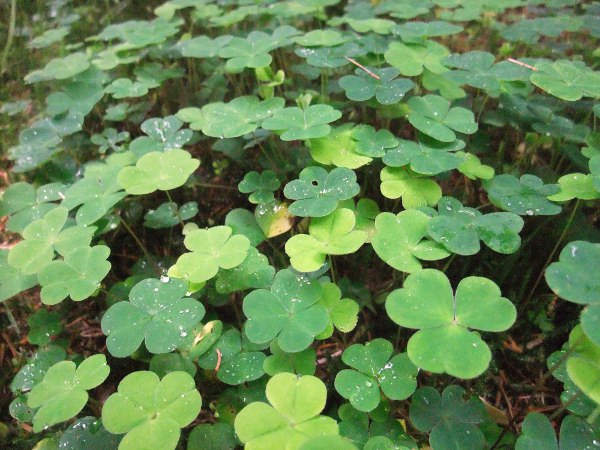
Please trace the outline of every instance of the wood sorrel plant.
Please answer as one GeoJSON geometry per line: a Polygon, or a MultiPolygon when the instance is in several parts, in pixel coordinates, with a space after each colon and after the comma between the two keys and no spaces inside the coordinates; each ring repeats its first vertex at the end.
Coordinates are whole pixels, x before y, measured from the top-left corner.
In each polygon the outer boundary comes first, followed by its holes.
{"type": "MultiPolygon", "coordinates": [[[[24,78],[44,99],[8,154],[13,182],[5,189],[0,207],[8,231],[19,237],[0,252],[0,298],[16,307],[24,291],[38,285],[42,307],[28,318],[28,343],[37,347],[12,380],[10,414],[48,448],[191,449],[305,450],[318,449],[444,449],[581,449],[598,447],[600,419],[600,233],[591,225],[600,199],[599,74],[597,70],[600,5],[573,1],[317,0],[170,0],[130,20],[116,21],[77,42],[67,20],[30,41],[31,48],[45,48],[50,61],[24,78]],[[67,318],[82,315],[97,321],[105,338],[83,354],[65,327],[67,318]],[[552,385],[550,374],[564,386],[552,385]]],[[[19,103],[3,105],[3,112],[19,111],[19,103]]]]}

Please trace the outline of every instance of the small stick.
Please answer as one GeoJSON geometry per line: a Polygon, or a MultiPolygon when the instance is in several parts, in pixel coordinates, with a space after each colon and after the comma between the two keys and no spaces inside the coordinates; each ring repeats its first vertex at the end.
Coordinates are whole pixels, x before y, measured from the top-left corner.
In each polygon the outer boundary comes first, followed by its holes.
{"type": "Polygon", "coordinates": [[[363,70],[368,74],[374,78],[378,80],[382,79],[377,75],[355,60],[349,57],[345,56],[343,57],[350,62],[363,70]]]}
{"type": "Polygon", "coordinates": [[[222,358],[222,354],[219,349],[216,349],[217,357],[217,363],[215,367],[215,372],[218,372],[219,369],[221,364],[222,358]]]}
{"type": "Polygon", "coordinates": [[[507,61],[521,66],[524,67],[528,68],[533,71],[538,71],[538,69],[530,65],[523,62],[517,60],[513,58],[508,58],[507,61]]]}

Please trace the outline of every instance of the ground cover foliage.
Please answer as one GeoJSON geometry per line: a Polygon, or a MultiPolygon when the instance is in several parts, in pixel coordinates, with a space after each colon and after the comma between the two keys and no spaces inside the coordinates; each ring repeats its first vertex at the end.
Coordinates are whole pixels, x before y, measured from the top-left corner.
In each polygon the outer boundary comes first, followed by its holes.
{"type": "Polygon", "coordinates": [[[599,71],[600,3],[565,0],[372,0],[170,0],[166,2],[12,2],[4,6],[7,38],[2,60],[3,194],[1,204],[4,243],[0,252],[0,296],[4,313],[0,355],[3,385],[0,439],[7,448],[68,449],[366,449],[588,449],[600,447],[600,234],[597,227],[600,192],[599,71]]]}

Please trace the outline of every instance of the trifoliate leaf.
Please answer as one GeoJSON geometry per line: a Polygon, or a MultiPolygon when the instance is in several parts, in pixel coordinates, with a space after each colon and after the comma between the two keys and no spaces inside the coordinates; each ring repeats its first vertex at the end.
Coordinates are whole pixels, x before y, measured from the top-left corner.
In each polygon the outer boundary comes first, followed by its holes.
{"type": "Polygon", "coordinates": [[[393,291],[386,300],[386,309],[391,319],[402,327],[418,329],[410,338],[407,347],[408,356],[414,364],[425,370],[437,373],[446,373],[464,379],[477,377],[486,370],[491,358],[490,349],[477,333],[469,329],[498,332],[508,329],[516,320],[516,309],[509,300],[501,296],[500,290],[494,282],[485,278],[472,276],[461,280],[454,295],[449,281],[444,273],[433,269],[425,269],[407,276],[403,288],[393,291]]]}
{"type": "Polygon", "coordinates": [[[353,132],[351,125],[347,124],[340,127],[334,128],[331,133],[327,136],[310,140],[309,146],[311,155],[314,160],[321,164],[328,165],[332,164],[338,167],[345,167],[351,169],[355,169],[370,163],[372,158],[359,154],[356,150],[356,143],[353,137],[353,132]]]}
{"type": "Polygon", "coordinates": [[[68,211],[63,207],[57,207],[46,213],[43,218],[31,222],[22,233],[24,240],[11,248],[8,257],[8,263],[13,267],[28,275],[38,273],[54,259],[55,251],[64,256],[68,253],[89,246],[96,227],[88,227],[76,226],[63,228],[67,221],[68,211]]]}
{"type": "Polygon", "coordinates": [[[185,372],[171,372],[160,380],[155,373],[147,371],[138,371],[128,375],[119,382],[118,392],[112,394],[106,401],[102,410],[102,421],[107,430],[114,434],[127,433],[119,445],[120,450],[131,450],[138,449],[142,446],[149,450],[174,450],[179,440],[181,429],[193,421],[200,411],[202,399],[191,376],[185,372]]]}
{"type": "Polygon", "coordinates": [[[183,243],[190,252],[186,253],[179,257],[175,265],[169,271],[169,275],[174,276],[175,272],[184,274],[186,279],[194,283],[201,283],[214,277],[220,269],[232,269],[240,265],[247,256],[250,242],[246,236],[236,234],[232,236],[232,229],[227,226],[218,226],[205,229],[195,230],[187,234],[183,243]]]}
{"type": "Polygon", "coordinates": [[[381,398],[380,388],[389,399],[400,400],[408,398],[416,388],[416,377],[418,369],[411,362],[405,352],[392,357],[393,347],[391,343],[384,339],[376,339],[365,344],[354,344],[347,348],[342,355],[342,361],[355,370],[345,369],[337,374],[335,381],[336,391],[349,400],[352,406],[360,411],[368,412],[374,409],[379,405],[381,398]]]}
{"type": "Polygon", "coordinates": [[[412,21],[397,25],[392,28],[392,33],[399,35],[404,42],[420,42],[423,38],[445,36],[455,34],[463,31],[463,27],[443,21],[437,21],[433,20],[428,22],[416,21],[412,21]]]}
{"type": "Polygon", "coordinates": [[[197,202],[188,202],[184,204],[179,208],[177,204],[173,202],[165,202],[159,206],[156,210],[149,210],[144,217],[144,226],[150,228],[169,228],[178,224],[182,221],[188,220],[194,217],[198,212],[198,206],[197,202]]]}
{"type": "Polygon", "coordinates": [[[522,230],[524,223],[520,216],[506,212],[483,214],[474,208],[464,207],[457,199],[450,197],[443,197],[438,203],[439,214],[432,217],[427,226],[429,235],[436,241],[440,243],[450,251],[457,254],[464,255],[476,254],[480,249],[480,239],[494,251],[505,254],[513,253],[518,250],[521,240],[518,233],[522,230]]]}
{"type": "Polygon", "coordinates": [[[151,193],[157,190],[167,191],[182,186],[193,172],[199,167],[200,161],[191,157],[190,153],[184,150],[178,149],[171,149],[163,153],[155,151],[146,154],[138,160],[135,167],[125,167],[121,169],[118,175],[118,182],[129,194],[140,195],[151,193]]]}
{"type": "Polygon", "coordinates": [[[44,304],[53,305],[59,303],[68,296],[74,301],[81,301],[90,297],[99,287],[101,282],[110,270],[111,264],[107,260],[110,253],[110,248],[102,245],[91,247],[83,247],[75,249],[65,255],[63,260],[52,261],[39,272],[38,279],[41,286],[41,299],[44,304]]]}
{"type": "Polygon", "coordinates": [[[410,43],[392,42],[385,54],[385,60],[391,65],[399,69],[401,74],[405,76],[416,76],[421,74],[425,68],[434,73],[438,74],[446,71],[447,69],[442,63],[443,58],[447,56],[449,52],[446,47],[432,40],[425,40],[425,43],[410,43]]]}
{"type": "Polygon", "coordinates": [[[328,314],[326,309],[317,303],[321,295],[322,288],[319,282],[315,280],[309,280],[305,275],[296,275],[288,270],[282,270],[276,274],[270,291],[262,289],[256,290],[246,296],[243,303],[243,309],[247,319],[245,331],[250,341],[259,344],[268,343],[277,337],[277,342],[282,350],[292,353],[304,350],[313,342],[315,336],[324,330],[328,322],[328,314]]]}
{"type": "Polygon", "coordinates": [[[422,269],[419,259],[428,260],[438,260],[446,257],[451,254],[441,245],[432,241],[423,239],[427,234],[427,225],[430,219],[425,213],[417,210],[405,210],[396,215],[385,212],[378,215],[375,221],[376,233],[372,240],[372,244],[375,251],[381,259],[394,268],[401,271],[411,273],[422,269]]]}
{"type": "Polygon", "coordinates": [[[326,282],[323,285],[323,291],[319,303],[327,309],[329,316],[329,321],[328,325],[323,332],[316,337],[322,339],[327,339],[333,334],[334,328],[344,333],[348,333],[354,329],[358,321],[359,306],[357,302],[351,299],[347,298],[342,299],[341,289],[334,283],[326,282]]]}
{"type": "Polygon", "coordinates": [[[284,189],[284,195],[288,198],[296,201],[289,206],[289,211],[295,215],[305,217],[323,217],[328,215],[336,209],[339,201],[350,199],[359,193],[360,188],[356,181],[356,175],[354,171],[346,168],[335,168],[329,173],[321,167],[311,166],[302,170],[299,175],[299,179],[289,182],[284,189]]]}
{"type": "Polygon", "coordinates": [[[259,173],[255,171],[248,172],[238,186],[238,190],[243,193],[249,194],[249,201],[254,204],[261,204],[268,203],[274,200],[274,196],[273,192],[280,188],[281,183],[274,172],[270,170],[267,170],[259,174],[259,173]]]}
{"type": "Polygon", "coordinates": [[[41,81],[60,80],[65,80],[83,72],[88,69],[90,65],[90,56],[83,52],[76,52],[61,58],[55,58],[46,64],[44,68],[31,72],[25,76],[25,81],[28,83],[36,83],[41,81]]]}
{"type": "MultiPolygon", "coordinates": [[[[237,208],[230,211],[225,218],[225,225],[230,227],[234,234],[238,234],[246,236],[249,240],[251,245],[256,247],[265,240],[266,237],[254,214],[246,209],[241,208],[237,208]]],[[[265,205],[259,205],[256,211],[259,211],[259,208],[265,205]]],[[[265,212],[268,209],[264,208],[265,212]]]]}
{"type": "Polygon", "coordinates": [[[107,338],[107,346],[110,353],[116,357],[125,357],[131,355],[141,344],[145,340],[146,348],[152,353],[169,353],[177,348],[195,325],[201,320],[205,312],[203,305],[191,297],[184,297],[187,291],[187,284],[181,280],[171,279],[167,281],[154,279],[145,279],[134,286],[129,295],[129,301],[119,302],[110,307],[103,317],[101,323],[102,329],[107,338]]]}
{"type": "Polygon", "coordinates": [[[8,262],[9,249],[0,249],[0,302],[9,299],[15,295],[38,284],[38,280],[35,274],[31,275],[24,274],[19,270],[11,266],[8,262]]]}
{"type": "Polygon", "coordinates": [[[343,44],[335,46],[330,46],[319,48],[299,48],[295,50],[296,55],[302,58],[306,59],[306,63],[311,66],[328,69],[341,67],[350,64],[348,57],[353,58],[364,54],[367,52],[355,42],[347,42],[343,44]]]}
{"type": "Polygon", "coordinates": [[[318,436],[322,439],[328,435],[338,435],[338,424],[330,417],[318,415],[325,407],[327,392],[326,388],[322,381],[315,377],[308,375],[300,377],[290,373],[280,373],[271,378],[267,384],[266,395],[270,404],[262,402],[253,402],[243,408],[236,417],[234,426],[236,434],[247,450],[268,450],[286,448],[290,446],[299,446],[312,436],[318,436]],[[260,417],[261,421],[257,424],[256,417],[260,417]]]}
{"type": "Polygon", "coordinates": [[[139,158],[150,152],[166,152],[169,150],[182,148],[185,144],[191,140],[193,132],[187,129],[181,129],[183,122],[177,117],[172,115],[164,118],[153,118],[145,120],[141,125],[141,130],[147,135],[138,137],[130,144],[129,149],[139,158]]]}
{"type": "Polygon", "coordinates": [[[30,343],[36,345],[45,345],[50,343],[53,337],[60,333],[62,329],[59,312],[50,312],[46,309],[41,309],[29,317],[27,322],[29,326],[29,331],[27,338],[30,343]]]}
{"type": "Polygon", "coordinates": [[[592,200],[600,198],[600,192],[594,188],[593,177],[591,174],[571,173],[558,178],[558,183],[560,190],[558,193],[548,196],[548,199],[552,201],[565,202],[576,198],[583,200],[592,200]]]}
{"type": "Polygon", "coordinates": [[[356,140],[355,151],[360,154],[370,157],[381,157],[385,155],[387,149],[393,148],[397,146],[399,142],[388,129],[376,130],[374,128],[368,125],[362,125],[352,129],[352,138],[356,140]]]}
{"type": "Polygon", "coordinates": [[[575,241],[567,244],[560,254],[559,261],[549,265],[545,273],[546,280],[550,288],[559,296],[568,301],[580,304],[588,305],[583,311],[581,317],[581,325],[585,333],[595,344],[600,345],[600,282],[593,272],[588,269],[600,263],[600,245],[582,241],[575,241]]]}
{"type": "Polygon", "coordinates": [[[577,62],[565,60],[560,60],[552,62],[544,61],[535,64],[537,70],[532,72],[530,79],[534,85],[554,96],[566,101],[575,101],[584,97],[600,97],[600,73],[592,71],[581,62],[577,62]]]}
{"type": "Polygon", "coordinates": [[[94,417],[89,416],[78,420],[69,427],[65,431],[60,437],[58,444],[59,450],[101,450],[111,448],[117,448],[121,440],[121,437],[110,433],[106,430],[102,424],[101,420],[94,417]]]}
{"type": "Polygon", "coordinates": [[[36,433],[53,425],[67,420],[75,416],[83,409],[89,398],[87,391],[99,385],[108,377],[110,369],[106,363],[105,355],[97,354],[86,359],[77,367],[73,361],[63,361],[52,366],[46,373],[42,382],[36,385],[31,391],[28,397],[28,407],[39,408],[33,419],[33,426],[36,433]]]}
{"type": "Polygon", "coordinates": [[[463,161],[457,168],[457,170],[470,179],[474,180],[479,178],[480,179],[488,180],[494,178],[494,169],[490,166],[482,164],[476,155],[466,152],[459,151],[455,154],[463,159],[463,161]]]}
{"type": "Polygon", "coordinates": [[[300,352],[290,353],[285,352],[278,346],[276,341],[273,341],[270,346],[272,355],[266,358],[263,365],[264,370],[268,375],[273,376],[279,373],[294,373],[298,375],[314,375],[316,368],[316,351],[310,347],[300,352]]]}
{"type": "Polygon", "coordinates": [[[558,185],[554,184],[545,185],[541,179],[533,175],[527,174],[518,179],[512,175],[506,174],[494,176],[491,180],[484,182],[490,201],[495,205],[505,210],[516,214],[532,216],[537,215],[555,215],[561,212],[561,207],[546,199],[552,195],[558,193],[560,189],[558,185]]]}
{"type": "Polygon", "coordinates": [[[402,198],[402,204],[405,209],[412,209],[424,206],[432,206],[436,204],[441,197],[442,193],[440,186],[432,179],[425,177],[406,168],[398,168],[386,167],[381,172],[381,184],[380,188],[382,193],[385,197],[393,199],[402,198]]]}
{"type": "Polygon", "coordinates": [[[463,158],[453,153],[465,147],[464,141],[458,140],[449,143],[441,142],[419,133],[418,142],[403,140],[399,141],[399,145],[387,151],[383,157],[383,162],[390,167],[401,167],[410,164],[410,168],[415,172],[426,175],[436,175],[457,168],[463,163],[463,158]]]}
{"type": "Polygon", "coordinates": [[[341,111],[336,110],[330,105],[319,104],[317,105],[311,105],[303,109],[298,107],[289,107],[275,111],[272,117],[268,118],[262,124],[262,128],[280,133],[280,138],[285,141],[299,140],[315,138],[327,136],[330,132],[331,128],[328,124],[339,119],[342,115],[341,111]]]}
{"type": "Polygon", "coordinates": [[[207,136],[222,138],[230,138],[242,136],[255,131],[262,122],[284,107],[284,98],[276,97],[262,101],[253,96],[241,96],[228,103],[219,102],[206,105],[201,108],[190,107],[182,109],[177,113],[177,117],[184,121],[190,123],[191,130],[200,130],[207,136]]]}
{"type": "Polygon", "coordinates": [[[478,425],[483,423],[486,415],[484,406],[478,398],[474,397],[465,402],[463,398],[466,392],[461,386],[452,385],[445,388],[441,396],[433,387],[426,387],[418,389],[413,396],[410,408],[410,421],[420,430],[426,432],[430,431],[429,442],[432,448],[444,450],[463,448],[483,448],[485,441],[484,436],[478,425]]]}
{"type": "Polygon", "coordinates": [[[285,247],[286,252],[290,257],[290,261],[295,270],[302,272],[310,272],[318,270],[323,264],[327,255],[341,255],[355,253],[367,239],[367,232],[354,230],[356,219],[354,213],[348,209],[339,209],[324,217],[316,217],[312,219],[309,228],[309,234],[297,234],[288,240],[285,247]]]}
{"type": "Polygon", "coordinates": [[[268,288],[271,284],[276,271],[269,263],[268,259],[252,246],[248,251],[248,255],[241,264],[234,268],[230,269],[224,269],[220,271],[215,281],[215,286],[218,293],[225,294],[248,289],[268,288]]]}
{"type": "Polygon", "coordinates": [[[478,128],[473,112],[467,109],[460,107],[456,107],[450,108],[450,102],[442,97],[430,94],[423,97],[413,97],[409,99],[408,104],[410,110],[408,114],[408,119],[411,124],[420,131],[433,138],[443,142],[454,142],[456,139],[455,131],[461,133],[468,134],[472,134],[476,132],[478,128]]]}
{"type": "Polygon", "coordinates": [[[414,83],[410,79],[397,78],[401,71],[396,68],[389,68],[377,69],[369,68],[371,74],[361,69],[355,69],[355,75],[348,75],[340,78],[339,83],[340,87],[344,90],[348,99],[356,101],[365,101],[375,97],[378,102],[385,105],[395,104],[403,98],[406,93],[414,87],[414,83]],[[380,78],[375,78],[372,74],[373,74],[380,78]]]}
{"type": "Polygon", "coordinates": [[[64,187],[61,183],[53,183],[44,185],[36,189],[28,183],[24,182],[18,182],[12,184],[4,191],[0,205],[0,215],[10,217],[6,225],[7,230],[15,232],[21,233],[29,223],[41,218],[48,212],[57,206],[51,202],[60,200],[63,197],[64,187]]]}

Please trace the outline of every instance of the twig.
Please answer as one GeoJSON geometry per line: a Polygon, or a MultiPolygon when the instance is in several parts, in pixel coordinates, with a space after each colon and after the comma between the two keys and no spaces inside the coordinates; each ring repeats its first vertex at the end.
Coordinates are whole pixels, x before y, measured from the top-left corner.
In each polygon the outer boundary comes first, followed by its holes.
{"type": "Polygon", "coordinates": [[[378,80],[382,79],[377,75],[355,60],[349,57],[345,56],[344,57],[344,58],[361,69],[363,70],[372,77],[378,80]]]}
{"type": "Polygon", "coordinates": [[[517,60],[513,58],[508,58],[507,61],[515,64],[520,66],[528,68],[533,71],[538,71],[538,69],[530,65],[523,62],[517,60]]]}
{"type": "Polygon", "coordinates": [[[215,372],[219,372],[218,371],[221,365],[222,358],[222,354],[220,350],[218,349],[216,349],[217,357],[217,362],[215,368],[215,372]]]}

